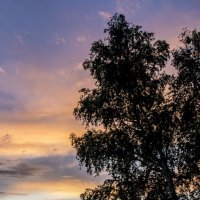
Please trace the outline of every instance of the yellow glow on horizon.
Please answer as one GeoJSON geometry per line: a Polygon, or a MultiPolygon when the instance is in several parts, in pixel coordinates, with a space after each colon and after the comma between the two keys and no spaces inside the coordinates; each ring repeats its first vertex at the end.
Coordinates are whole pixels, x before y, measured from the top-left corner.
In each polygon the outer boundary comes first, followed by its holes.
{"type": "Polygon", "coordinates": [[[3,124],[5,125],[0,125],[0,151],[2,156],[42,156],[51,154],[52,155],[69,155],[73,150],[69,137],[72,132],[76,133],[81,134],[83,131],[79,125],[74,123],[75,124],[65,123],[59,125],[50,123],[48,124],[38,124],[40,125],[32,124],[21,124],[23,125],[17,124],[9,125],[3,124]],[[67,128],[68,124],[69,124],[69,128],[67,128]]]}
{"type": "Polygon", "coordinates": [[[36,182],[31,182],[25,181],[20,183],[20,182],[12,187],[12,191],[20,191],[23,193],[45,192],[47,192],[57,194],[65,194],[67,198],[67,195],[74,196],[78,196],[86,190],[84,189],[90,188],[90,189],[95,187],[96,186],[95,183],[89,182],[90,181],[87,182],[83,180],[75,179],[65,179],[67,180],[53,181],[55,180],[50,181],[36,182]]]}

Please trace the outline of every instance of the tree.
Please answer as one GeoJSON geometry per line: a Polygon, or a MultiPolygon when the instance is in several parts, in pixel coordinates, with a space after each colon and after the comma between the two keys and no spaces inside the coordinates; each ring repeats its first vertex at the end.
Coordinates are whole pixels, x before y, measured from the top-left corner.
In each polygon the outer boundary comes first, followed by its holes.
{"type": "Polygon", "coordinates": [[[165,41],[155,40],[154,34],[142,30],[141,26],[131,25],[126,21],[123,15],[115,14],[108,23],[108,28],[104,31],[107,36],[104,40],[97,41],[92,44],[90,56],[83,64],[84,70],[89,70],[95,81],[95,86],[92,90],[84,88],[80,91],[82,94],[77,107],[74,111],[74,115],[86,125],[86,132],[81,138],[72,133],[71,138],[72,144],[76,151],[80,164],[86,167],[88,173],[98,175],[104,171],[108,172],[109,178],[101,185],[94,189],[87,189],[85,193],[81,195],[81,200],[142,200],[169,199],[173,200],[182,199],[200,199],[200,193],[200,120],[200,103],[199,99],[200,79],[200,33],[196,30],[190,32],[186,30],[181,36],[181,40],[184,46],[172,52],[173,58],[172,63],[177,70],[177,76],[166,75],[163,70],[169,58],[170,53],[169,46],[165,41]]]}

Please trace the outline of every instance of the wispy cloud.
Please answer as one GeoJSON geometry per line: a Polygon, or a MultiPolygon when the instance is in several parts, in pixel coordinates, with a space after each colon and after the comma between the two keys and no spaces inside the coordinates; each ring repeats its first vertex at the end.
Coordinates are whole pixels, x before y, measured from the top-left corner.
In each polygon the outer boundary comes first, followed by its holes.
{"type": "Polygon", "coordinates": [[[18,193],[14,193],[4,192],[0,192],[0,195],[7,195],[20,196],[26,196],[27,194],[18,193]]]}
{"type": "Polygon", "coordinates": [[[90,76],[89,78],[86,78],[82,80],[77,81],[75,85],[77,85],[75,86],[79,88],[79,89],[83,87],[89,87],[89,89],[92,85],[93,87],[93,80],[90,76]]]}
{"type": "MultiPolygon", "coordinates": [[[[7,91],[0,90],[0,111],[5,112],[11,112],[19,110],[23,110],[23,106],[16,95],[11,92],[7,92],[7,91]]],[[[1,115],[0,117],[1,119],[1,115]]]]}
{"type": "Polygon", "coordinates": [[[18,44],[23,45],[21,46],[26,46],[25,36],[29,33],[26,32],[25,33],[21,34],[23,33],[18,34],[20,33],[15,33],[14,37],[18,44]]]}
{"type": "MultiPolygon", "coordinates": [[[[7,162],[7,165],[10,165],[7,169],[11,171],[6,171],[6,169],[0,175],[5,177],[8,176],[7,183],[11,184],[6,187],[10,189],[12,185],[12,193],[19,193],[28,194],[34,191],[46,193],[50,194],[53,196],[47,195],[46,199],[57,200],[67,200],[78,199],[79,194],[87,187],[94,187],[94,185],[99,183],[104,180],[101,176],[99,177],[94,177],[87,174],[85,167],[81,172],[78,163],[72,155],[66,156],[67,155],[59,156],[48,156],[33,158],[28,158],[21,160],[17,161],[18,163],[14,165],[14,161],[11,163],[7,162]],[[38,172],[40,172],[44,173],[40,176],[38,176],[38,172]],[[23,178],[23,181],[19,181],[18,177],[19,178],[23,178]],[[57,194],[55,197],[53,194],[57,194]],[[60,196],[58,195],[60,192],[60,196]]],[[[11,192],[7,190],[3,192],[11,192]]],[[[0,165],[1,169],[4,167],[0,165]]],[[[2,164],[4,165],[6,164],[6,162],[2,164]]]]}
{"type": "Polygon", "coordinates": [[[67,166],[67,168],[73,168],[78,166],[79,164],[77,160],[73,160],[65,166],[67,166]]]}
{"type": "Polygon", "coordinates": [[[146,0],[116,0],[116,10],[119,14],[120,13],[131,16],[131,15],[135,14],[135,12],[141,9],[144,4],[145,4],[146,6],[147,2],[146,0]]]}
{"type": "Polygon", "coordinates": [[[87,39],[86,36],[78,36],[76,40],[78,41],[76,42],[82,43],[86,42],[87,39]]]}
{"type": "Polygon", "coordinates": [[[12,139],[12,135],[7,133],[8,134],[3,135],[0,139],[0,144],[3,143],[3,144],[7,143],[11,143],[12,139]]]}
{"type": "Polygon", "coordinates": [[[5,70],[1,67],[0,68],[0,75],[6,75],[6,74],[5,70]]]}
{"type": "Polygon", "coordinates": [[[4,166],[6,167],[3,168],[2,166],[0,170],[0,175],[5,175],[3,176],[7,175],[12,177],[21,178],[27,176],[34,176],[38,175],[37,176],[41,174],[41,172],[43,169],[42,167],[36,166],[30,164],[24,163],[20,163],[15,166],[9,167],[4,166]]]}
{"type": "Polygon", "coordinates": [[[109,20],[111,18],[112,14],[110,12],[100,11],[98,13],[101,17],[103,20],[109,20]]]}
{"type": "Polygon", "coordinates": [[[66,44],[66,39],[62,36],[57,33],[56,33],[52,35],[52,39],[54,44],[57,45],[62,45],[66,44]]]}
{"type": "Polygon", "coordinates": [[[83,69],[83,63],[79,62],[81,63],[78,63],[75,67],[75,71],[82,71],[83,69]]]}
{"type": "Polygon", "coordinates": [[[62,67],[60,68],[55,72],[59,75],[59,76],[65,78],[69,78],[70,77],[69,74],[68,70],[62,67]]]}

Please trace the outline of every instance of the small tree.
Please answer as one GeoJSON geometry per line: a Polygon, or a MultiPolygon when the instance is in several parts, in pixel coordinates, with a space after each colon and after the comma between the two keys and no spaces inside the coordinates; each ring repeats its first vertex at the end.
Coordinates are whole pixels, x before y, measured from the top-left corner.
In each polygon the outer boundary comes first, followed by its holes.
{"type": "Polygon", "coordinates": [[[98,175],[103,171],[108,172],[110,178],[93,190],[89,189],[80,197],[84,200],[132,200],[169,199],[173,200],[182,199],[200,199],[200,188],[199,184],[200,178],[200,126],[200,104],[199,100],[200,78],[200,33],[195,30],[191,33],[186,30],[181,36],[181,40],[185,46],[172,52],[174,58],[172,62],[179,74],[175,77],[166,75],[163,70],[169,58],[169,46],[165,41],[155,40],[153,34],[142,30],[140,26],[129,25],[124,16],[115,14],[108,23],[108,27],[105,31],[107,37],[92,44],[90,58],[83,63],[84,70],[89,70],[95,81],[95,89],[81,89],[82,94],[78,106],[74,111],[75,118],[82,120],[86,124],[87,132],[79,138],[75,134],[71,134],[72,145],[77,151],[77,157],[82,165],[86,167],[88,173],[98,175]]]}

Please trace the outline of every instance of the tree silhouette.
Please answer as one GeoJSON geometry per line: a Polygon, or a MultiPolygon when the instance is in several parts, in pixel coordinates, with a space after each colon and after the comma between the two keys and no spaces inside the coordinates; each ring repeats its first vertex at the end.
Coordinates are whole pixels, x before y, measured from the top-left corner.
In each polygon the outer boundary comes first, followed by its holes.
{"type": "Polygon", "coordinates": [[[130,25],[123,15],[115,14],[108,23],[108,28],[104,31],[107,36],[104,40],[97,41],[92,44],[90,56],[83,64],[84,70],[89,70],[95,81],[94,89],[82,89],[80,100],[74,111],[75,117],[85,123],[87,131],[83,136],[78,137],[74,134],[71,135],[72,144],[76,151],[80,164],[86,167],[88,173],[96,175],[105,171],[109,173],[109,178],[101,185],[94,189],[87,189],[85,193],[81,195],[81,200],[142,200],[169,199],[173,200],[182,199],[200,199],[200,111],[200,100],[199,96],[200,84],[200,34],[196,29],[192,32],[186,30],[180,35],[183,47],[172,51],[173,59],[172,63],[177,70],[177,76],[170,76],[163,72],[170,55],[169,46],[165,41],[155,40],[154,34],[142,30],[140,26],[130,25]]]}

